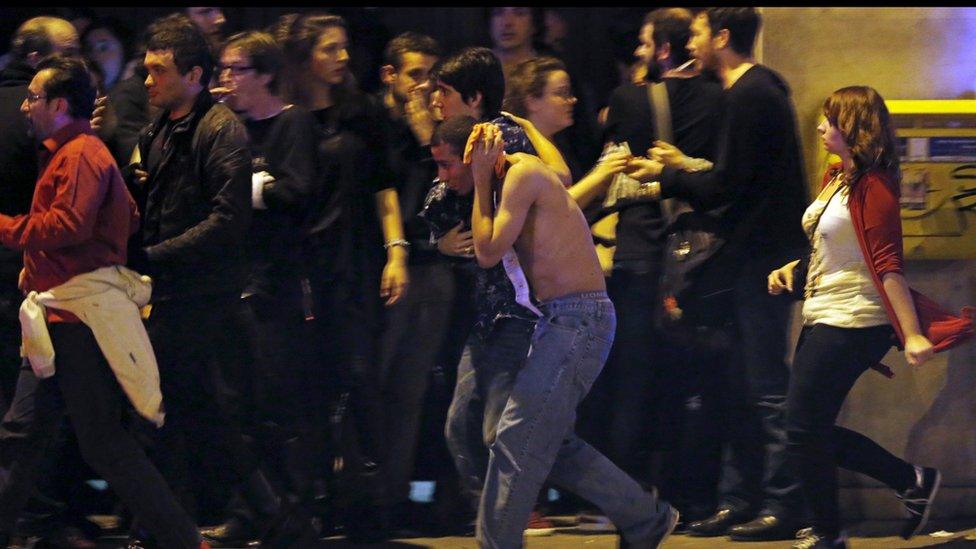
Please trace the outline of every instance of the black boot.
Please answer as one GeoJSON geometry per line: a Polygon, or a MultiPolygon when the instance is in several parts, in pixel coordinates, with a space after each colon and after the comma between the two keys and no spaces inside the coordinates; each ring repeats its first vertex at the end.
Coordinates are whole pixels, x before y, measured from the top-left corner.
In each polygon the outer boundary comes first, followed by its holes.
{"type": "Polygon", "coordinates": [[[283,502],[271,484],[260,470],[254,470],[244,483],[244,495],[248,503],[257,512],[256,528],[260,533],[261,546],[270,548],[279,549],[294,547],[306,547],[317,542],[317,534],[308,516],[300,507],[283,502]]]}

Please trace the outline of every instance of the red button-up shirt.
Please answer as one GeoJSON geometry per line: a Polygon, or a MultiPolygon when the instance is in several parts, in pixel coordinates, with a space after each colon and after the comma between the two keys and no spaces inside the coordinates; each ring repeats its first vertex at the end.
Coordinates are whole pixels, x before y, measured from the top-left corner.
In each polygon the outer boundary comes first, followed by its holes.
{"type": "MultiPolygon", "coordinates": [[[[136,205],[125,185],[117,165],[107,148],[93,133],[88,120],[77,120],[55,132],[40,145],[40,171],[29,214],[12,217],[0,214],[0,244],[24,252],[25,289],[42,292],[65,282],[74,276],[114,264],[125,264],[128,237],[137,229],[139,216],[136,205]]],[[[50,310],[48,321],[79,321],[76,317],[65,311],[50,310]]]]}

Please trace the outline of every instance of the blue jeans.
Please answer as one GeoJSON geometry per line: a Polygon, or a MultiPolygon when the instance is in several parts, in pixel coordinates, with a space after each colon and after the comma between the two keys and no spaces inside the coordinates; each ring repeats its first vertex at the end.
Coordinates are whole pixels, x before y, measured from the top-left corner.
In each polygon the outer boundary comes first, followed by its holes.
{"type": "Polygon", "coordinates": [[[573,432],[577,407],[602,369],[612,345],[616,322],[614,307],[604,291],[568,295],[541,304],[544,317],[537,322],[528,356],[522,369],[517,373],[512,390],[498,423],[495,438],[491,445],[488,469],[479,509],[477,538],[481,547],[509,549],[521,546],[523,532],[540,487],[547,480],[594,503],[612,520],[628,541],[635,542],[652,536],[669,517],[669,505],[641,488],[639,484],[573,432]]]}
{"type": "Polygon", "coordinates": [[[497,320],[487,336],[472,335],[458,366],[457,380],[445,427],[446,441],[461,478],[462,487],[475,505],[480,499],[488,463],[488,448],[494,440],[499,419],[509,398],[516,376],[521,369],[528,354],[535,322],[517,318],[502,318],[497,320]]]}

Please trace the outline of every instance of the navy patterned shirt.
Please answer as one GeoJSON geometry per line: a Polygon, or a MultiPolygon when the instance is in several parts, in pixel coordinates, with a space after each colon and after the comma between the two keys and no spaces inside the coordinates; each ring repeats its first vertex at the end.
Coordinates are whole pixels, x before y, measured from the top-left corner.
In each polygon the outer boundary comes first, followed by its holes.
{"type": "MultiPolygon", "coordinates": [[[[476,296],[476,312],[475,333],[483,337],[487,335],[495,321],[501,318],[517,318],[535,321],[538,317],[532,312],[516,302],[515,290],[501,262],[488,269],[478,268],[475,262],[470,260],[475,270],[476,296]]],[[[434,238],[440,238],[459,223],[463,223],[464,230],[470,230],[473,205],[473,193],[463,196],[450,189],[443,183],[438,182],[428,193],[423,210],[418,214],[430,225],[434,238]]],[[[523,130],[518,124],[508,117],[502,116],[490,121],[501,129],[505,145],[505,154],[522,153],[537,155],[536,151],[523,130]]]]}

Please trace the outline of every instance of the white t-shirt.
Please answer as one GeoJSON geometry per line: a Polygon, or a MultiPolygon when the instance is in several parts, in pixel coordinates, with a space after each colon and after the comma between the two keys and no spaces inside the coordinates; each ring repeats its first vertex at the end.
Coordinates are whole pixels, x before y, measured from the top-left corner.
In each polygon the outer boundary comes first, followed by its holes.
{"type": "Polygon", "coordinates": [[[802,314],[804,325],[808,326],[818,323],[847,328],[862,328],[890,324],[882,299],[873,282],[861,251],[847,205],[850,187],[843,186],[828,200],[817,199],[807,209],[803,217],[803,224],[807,233],[819,214],[820,219],[812,237],[813,251],[809,267],[802,314]]]}

